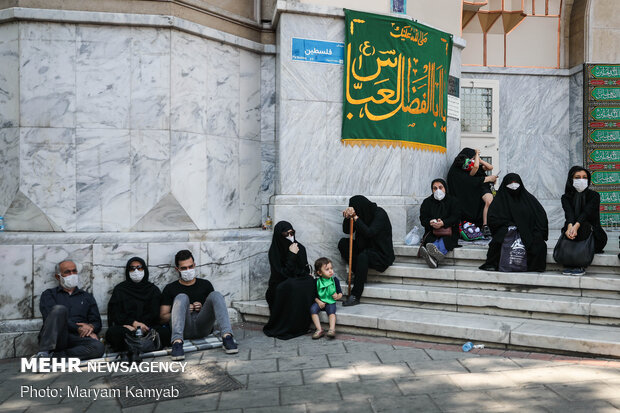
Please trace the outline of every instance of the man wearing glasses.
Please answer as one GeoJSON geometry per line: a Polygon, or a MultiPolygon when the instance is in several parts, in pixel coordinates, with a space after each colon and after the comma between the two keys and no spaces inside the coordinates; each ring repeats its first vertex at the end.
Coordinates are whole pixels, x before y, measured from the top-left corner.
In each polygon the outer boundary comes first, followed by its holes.
{"type": "Polygon", "coordinates": [[[39,335],[39,352],[33,357],[52,357],[56,358],[69,357],[76,357],[82,360],[101,357],[104,351],[104,346],[98,339],[97,333],[101,330],[102,324],[100,314],[95,299],[90,293],[78,288],[79,277],[76,265],[72,260],[66,259],[56,265],[55,277],[59,282],[59,286],[45,290],[41,295],[40,304],[40,309],[43,319],[43,326],[39,335]]]}
{"type": "Polygon", "coordinates": [[[179,280],[169,284],[163,289],[160,310],[161,324],[170,324],[172,331],[172,349],[171,354],[172,360],[184,360],[183,338],[201,338],[210,334],[216,321],[220,328],[224,350],[228,354],[233,354],[238,352],[237,344],[233,341],[232,330],[224,297],[219,292],[215,291],[211,283],[207,280],[196,278],[196,267],[192,253],[188,250],[181,250],[175,256],[175,267],[179,274],[179,280]]]}

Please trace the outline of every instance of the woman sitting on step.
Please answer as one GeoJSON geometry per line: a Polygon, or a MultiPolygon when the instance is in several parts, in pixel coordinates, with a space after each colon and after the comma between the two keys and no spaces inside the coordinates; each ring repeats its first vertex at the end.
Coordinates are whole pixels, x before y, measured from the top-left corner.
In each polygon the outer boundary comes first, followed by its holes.
{"type": "Polygon", "coordinates": [[[316,282],[311,274],[311,269],[308,264],[306,250],[304,246],[297,240],[293,227],[289,222],[281,221],[275,225],[271,244],[268,255],[271,273],[266,294],[266,300],[269,306],[270,314],[268,322],[263,329],[264,333],[268,336],[285,340],[293,338],[307,333],[311,322],[311,316],[308,310],[314,301],[315,296],[316,282]]]}
{"type": "Polygon", "coordinates": [[[489,209],[488,220],[493,236],[488,249],[486,262],[479,269],[497,271],[499,264],[503,242],[509,227],[516,226],[527,254],[527,271],[545,272],[546,266],[547,247],[545,242],[548,238],[548,221],[546,213],[539,201],[530,193],[526,190],[520,176],[514,173],[509,173],[504,178],[494,200],[489,209]]]}
{"type": "MultiPolygon", "coordinates": [[[[565,215],[565,221],[562,231],[569,240],[578,241],[585,240],[592,233],[594,240],[594,253],[602,253],[607,243],[608,238],[600,223],[600,197],[599,193],[590,189],[591,177],[590,172],[580,166],[574,166],[569,170],[564,193],[561,198],[561,202],[565,215]]],[[[564,269],[563,274],[568,275],[585,275],[585,268],[574,268],[568,267],[564,269]]]]}
{"type": "Polygon", "coordinates": [[[447,253],[458,246],[459,228],[459,221],[460,211],[457,199],[449,195],[447,185],[443,179],[437,178],[431,184],[432,194],[423,201],[420,210],[420,220],[422,225],[425,229],[425,233],[420,248],[420,255],[426,262],[430,268],[437,268],[438,263],[442,261],[447,253]]]}

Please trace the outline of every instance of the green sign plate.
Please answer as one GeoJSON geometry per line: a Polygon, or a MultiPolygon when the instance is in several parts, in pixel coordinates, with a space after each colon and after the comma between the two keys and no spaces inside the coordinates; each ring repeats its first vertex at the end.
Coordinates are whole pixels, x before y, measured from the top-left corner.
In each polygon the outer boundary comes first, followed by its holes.
{"type": "Polygon", "coordinates": [[[620,184],[620,171],[606,171],[604,172],[596,171],[592,173],[592,182],[596,185],[611,185],[620,184]]]}
{"type": "Polygon", "coordinates": [[[620,100],[620,87],[594,87],[591,92],[591,96],[596,100],[620,100]]]}
{"type": "Polygon", "coordinates": [[[618,227],[620,224],[620,213],[601,213],[600,216],[601,220],[601,224],[604,226],[613,227],[618,227]]]}
{"type": "Polygon", "coordinates": [[[620,204],[620,190],[615,190],[617,191],[598,191],[600,195],[601,199],[601,204],[620,204]]]}
{"type": "Polygon", "coordinates": [[[620,129],[596,129],[591,132],[589,137],[592,142],[601,143],[620,143],[620,129]]]}
{"type": "Polygon", "coordinates": [[[594,162],[599,163],[613,163],[620,162],[620,149],[599,149],[592,151],[589,155],[590,159],[594,162]]]}
{"type": "Polygon", "coordinates": [[[597,107],[591,111],[591,115],[593,119],[598,120],[620,120],[620,107],[597,107]]]}
{"type": "Polygon", "coordinates": [[[620,78],[620,65],[598,65],[591,67],[590,72],[593,77],[598,78],[620,78]]]}

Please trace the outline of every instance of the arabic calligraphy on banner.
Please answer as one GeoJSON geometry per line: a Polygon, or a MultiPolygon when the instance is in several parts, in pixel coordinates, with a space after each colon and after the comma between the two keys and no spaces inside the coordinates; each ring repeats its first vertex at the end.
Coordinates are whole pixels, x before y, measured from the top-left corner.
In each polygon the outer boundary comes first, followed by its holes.
{"type": "Polygon", "coordinates": [[[408,147],[446,153],[447,104],[448,78],[452,48],[452,35],[406,19],[360,12],[345,9],[345,24],[346,32],[342,140],[349,145],[375,145],[408,147]]]}
{"type": "Polygon", "coordinates": [[[593,187],[601,196],[601,203],[600,216],[602,225],[614,227],[620,225],[620,108],[619,104],[620,96],[620,65],[614,64],[586,64],[584,68],[584,159],[585,167],[592,171],[592,181],[593,187]]]}

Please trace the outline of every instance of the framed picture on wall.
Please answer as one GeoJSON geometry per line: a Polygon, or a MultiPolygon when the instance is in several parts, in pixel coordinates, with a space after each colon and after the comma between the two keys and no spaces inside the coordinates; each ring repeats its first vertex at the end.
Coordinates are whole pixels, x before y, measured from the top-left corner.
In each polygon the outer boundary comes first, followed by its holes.
{"type": "Polygon", "coordinates": [[[407,0],[391,0],[391,12],[394,13],[401,13],[405,14],[406,12],[406,4],[407,0]]]}

